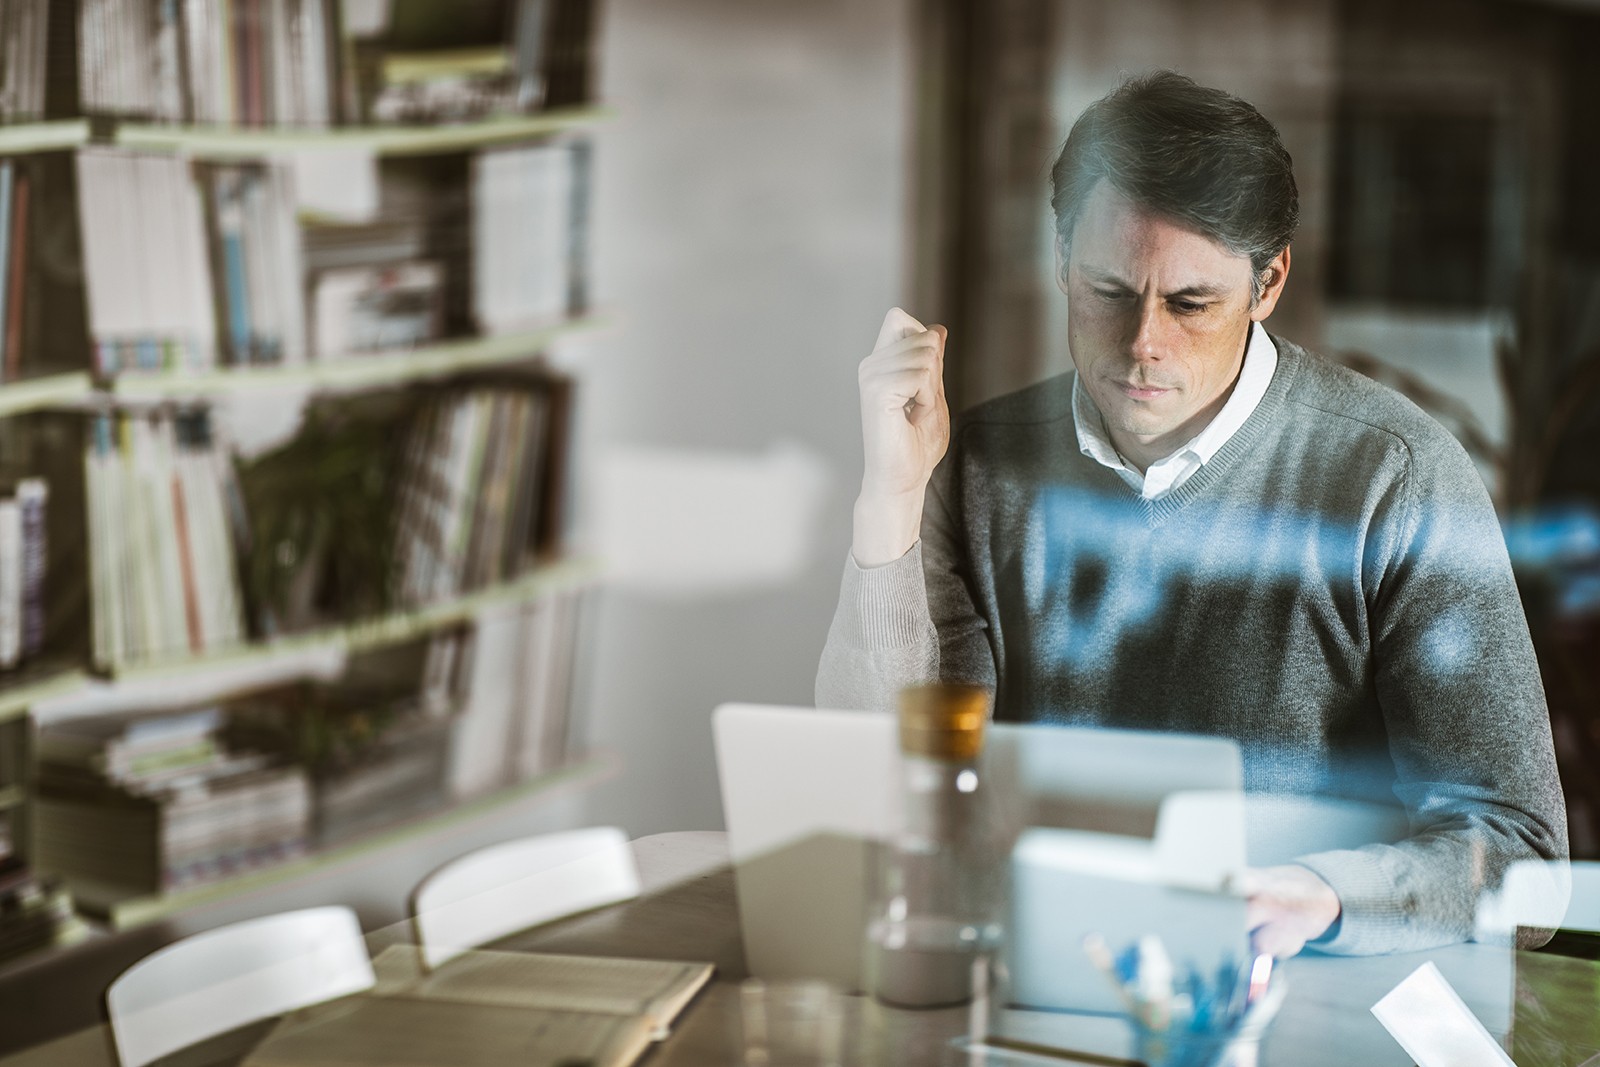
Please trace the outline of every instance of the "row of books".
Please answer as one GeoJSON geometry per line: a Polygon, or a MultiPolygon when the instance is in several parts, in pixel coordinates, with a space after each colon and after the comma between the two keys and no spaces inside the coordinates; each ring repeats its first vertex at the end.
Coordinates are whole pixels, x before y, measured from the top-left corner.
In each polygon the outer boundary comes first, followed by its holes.
{"type": "Polygon", "coordinates": [[[546,144],[482,152],[473,157],[471,178],[473,311],[479,329],[486,334],[509,332],[559,321],[574,309],[573,281],[583,273],[575,259],[582,247],[583,183],[578,172],[583,157],[576,145],[546,144]]]}
{"type": "Polygon", "coordinates": [[[164,412],[93,416],[85,460],[89,528],[92,656],[98,664],[112,665],[148,657],[209,650],[242,641],[245,631],[235,548],[244,526],[231,464],[225,452],[214,443],[206,412],[164,412]]]}
{"type": "MultiPolygon", "coordinates": [[[[445,5],[426,0],[339,4],[333,0],[80,0],[78,78],[81,103],[87,113],[174,123],[218,125],[321,127],[349,121],[404,123],[452,121],[587,101],[593,61],[593,0],[493,0],[445,5]],[[357,70],[346,61],[358,55],[357,70]]],[[[16,24],[23,43],[38,41],[35,67],[19,71],[19,78],[37,78],[42,108],[44,21],[22,23],[16,24]]],[[[48,0],[27,0],[16,7],[42,14],[48,0]]]]}
{"type": "Polygon", "coordinates": [[[518,386],[478,386],[449,392],[425,404],[415,419],[404,447],[396,523],[392,593],[401,606],[423,605],[497,582],[516,574],[533,549],[534,535],[548,491],[545,474],[552,421],[551,397],[542,389],[518,386]]]}
{"type": "Polygon", "coordinates": [[[301,363],[306,359],[305,308],[301,243],[291,174],[286,164],[249,163],[206,166],[198,170],[206,208],[206,230],[212,276],[216,278],[216,315],[222,331],[224,360],[231,365],[301,363]]]}
{"type": "Polygon", "coordinates": [[[123,370],[200,369],[216,363],[216,334],[212,284],[200,195],[186,158],[95,147],[76,152],[77,197],[80,216],[89,329],[98,372],[111,375],[123,370]]]}
{"type": "Polygon", "coordinates": [[[224,714],[220,707],[144,718],[106,716],[59,723],[40,731],[38,746],[36,867],[66,877],[76,899],[90,910],[121,897],[179,890],[220,880],[305,853],[311,820],[310,782],[304,770],[267,753],[231,750],[223,741],[224,714]]]}
{"type": "Polygon", "coordinates": [[[45,116],[47,73],[47,57],[49,53],[49,0],[7,0],[0,8],[0,122],[14,123],[40,120],[45,116]]]}
{"type": "Polygon", "coordinates": [[[27,478],[18,482],[13,493],[0,498],[0,669],[10,669],[39,655],[44,646],[46,605],[45,594],[48,552],[47,524],[48,482],[38,478],[27,478]]]}
{"type": "Polygon", "coordinates": [[[206,125],[285,125],[315,127],[334,125],[343,113],[337,0],[81,0],[79,71],[81,104],[87,113],[206,125]]]}
{"type": "Polygon", "coordinates": [[[468,797],[558,769],[570,759],[576,652],[585,593],[575,588],[481,617],[471,636],[471,645],[464,660],[465,682],[463,710],[455,722],[449,769],[449,791],[455,797],[468,797]]]}
{"type": "MultiPolygon", "coordinates": [[[[98,373],[204,369],[219,365],[295,364],[368,352],[401,350],[436,340],[447,332],[447,292],[471,282],[471,313],[480,332],[494,334],[545,326],[565,319],[581,303],[582,148],[569,143],[482,152],[472,160],[466,211],[452,237],[430,238],[442,225],[431,213],[426,191],[395,194],[396,205],[369,225],[300,229],[292,175],[282,163],[195,164],[178,157],[106,147],[84,148],[76,154],[77,204],[81,220],[88,325],[98,373]],[[436,242],[463,249],[470,226],[470,254],[434,255],[436,242]]],[[[21,268],[0,289],[0,354],[21,354],[21,268]]],[[[0,202],[14,188],[17,201],[15,239],[8,243],[0,214],[0,251],[20,264],[26,242],[26,175],[0,167],[0,202]]],[[[385,190],[405,187],[397,180],[385,182],[385,190]]]]}

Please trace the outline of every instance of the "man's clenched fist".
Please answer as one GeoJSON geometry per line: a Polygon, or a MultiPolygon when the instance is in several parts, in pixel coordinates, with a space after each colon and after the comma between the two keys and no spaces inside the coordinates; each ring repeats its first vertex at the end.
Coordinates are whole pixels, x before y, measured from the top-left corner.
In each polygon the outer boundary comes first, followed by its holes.
{"type": "Polygon", "coordinates": [[[855,510],[853,553],[858,566],[876,566],[903,556],[917,540],[925,488],[932,471],[944,454],[949,441],[949,414],[943,387],[943,361],[946,332],[943,326],[926,327],[898,307],[887,314],[872,353],[863,360],[858,371],[865,457],[862,486],[855,510]]]}

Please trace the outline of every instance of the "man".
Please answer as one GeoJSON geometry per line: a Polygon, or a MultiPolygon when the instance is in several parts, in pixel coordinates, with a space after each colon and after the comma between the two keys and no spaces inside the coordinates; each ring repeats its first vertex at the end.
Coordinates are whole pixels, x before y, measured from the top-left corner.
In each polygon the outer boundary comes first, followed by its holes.
{"type": "Polygon", "coordinates": [[[976,407],[951,431],[941,383],[945,333],[894,309],[859,373],[866,463],[841,598],[817,677],[818,706],[890,707],[900,686],[934,677],[993,685],[997,718],[1213,733],[1237,739],[1245,753],[1247,788],[1296,793],[1399,796],[1411,817],[1413,836],[1397,844],[1319,853],[1250,873],[1248,912],[1258,949],[1287,957],[1310,942],[1328,952],[1367,953],[1426,947],[1471,937],[1477,900],[1518,859],[1565,859],[1567,830],[1541,682],[1498,524],[1475,468],[1451,436],[1406,400],[1263,329],[1286,285],[1299,206],[1289,158],[1274,129],[1250,104],[1167,71],[1127,82],[1081,116],[1052,171],[1058,282],[1069,302],[1069,342],[1076,372],[976,407]]]}

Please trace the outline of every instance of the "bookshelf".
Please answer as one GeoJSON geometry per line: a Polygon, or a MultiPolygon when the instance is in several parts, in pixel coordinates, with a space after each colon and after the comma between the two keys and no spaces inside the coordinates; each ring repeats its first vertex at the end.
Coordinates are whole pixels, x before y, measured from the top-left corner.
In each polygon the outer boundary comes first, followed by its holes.
{"type": "MultiPolygon", "coordinates": [[[[587,301],[588,129],[612,115],[589,99],[592,0],[503,0],[509,40],[433,50],[406,27],[346,27],[335,0],[302,0],[266,9],[216,2],[115,8],[85,0],[18,0],[50,23],[51,47],[29,112],[0,127],[0,658],[24,615],[24,658],[0,668],[0,894],[31,865],[57,911],[71,889],[91,916],[119,930],[332,871],[383,849],[448,846],[451,826],[606,774],[608,761],[575,750],[568,735],[581,602],[601,570],[567,546],[563,520],[574,373],[551,358],[551,346],[602,323],[587,301]],[[375,192],[353,219],[308,205],[297,167],[311,157],[375,192]],[[362,812],[354,799],[390,757],[430,799],[362,812]],[[49,486],[46,539],[7,542],[6,523],[41,482],[49,486]],[[44,576],[42,606],[10,575],[7,550],[44,576]],[[280,54],[265,20],[300,17],[293,51],[280,54]],[[247,817],[217,815],[228,796],[259,809],[247,817]],[[248,424],[265,410],[275,428],[252,439],[248,424]]],[[[0,922],[0,964],[16,948],[0,922]]]]}

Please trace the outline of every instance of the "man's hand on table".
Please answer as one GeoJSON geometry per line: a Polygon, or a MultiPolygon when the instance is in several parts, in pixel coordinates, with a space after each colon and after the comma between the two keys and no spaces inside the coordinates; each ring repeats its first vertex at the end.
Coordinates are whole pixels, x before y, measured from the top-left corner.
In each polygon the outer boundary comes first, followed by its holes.
{"type": "Polygon", "coordinates": [[[873,351],[861,362],[858,373],[863,429],[865,465],[861,492],[855,506],[852,552],[858,565],[870,568],[902,557],[918,540],[926,484],[948,445],[950,419],[943,386],[943,361],[946,332],[943,326],[926,327],[901,309],[894,307],[886,316],[873,351]]]}
{"type": "Polygon", "coordinates": [[[1339,898],[1331,886],[1308,868],[1292,864],[1246,870],[1243,887],[1247,900],[1247,920],[1254,950],[1280,959],[1297,955],[1306,944],[1327,932],[1342,913],[1339,898]]]}

